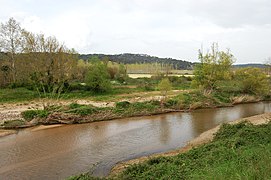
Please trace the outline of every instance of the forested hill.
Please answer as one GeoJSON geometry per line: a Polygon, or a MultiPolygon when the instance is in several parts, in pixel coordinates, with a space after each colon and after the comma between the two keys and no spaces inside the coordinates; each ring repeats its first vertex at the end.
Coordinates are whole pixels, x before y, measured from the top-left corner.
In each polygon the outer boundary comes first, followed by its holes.
{"type": "Polygon", "coordinates": [[[242,64],[232,65],[236,68],[245,68],[249,67],[262,68],[266,68],[266,65],[264,64],[257,64],[251,63],[249,64],[242,64]]]}
{"type": "Polygon", "coordinates": [[[171,58],[161,58],[153,56],[142,54],[131,54],[128,53],[124,54],[113,55],[97,54],[83,54],[79,56],[81,58],[79,59],[87,60],[95,56],[99,57],[99,59],[104,59],[102,58],[108,57],[110,61],[126,64],[132,64],[139,63],[137,64],[148,63],[155,63],[168,64],[172,64],[175,69],[192,69],[194,64],[194,63],[182,60],[173,59],[171,58]]]}

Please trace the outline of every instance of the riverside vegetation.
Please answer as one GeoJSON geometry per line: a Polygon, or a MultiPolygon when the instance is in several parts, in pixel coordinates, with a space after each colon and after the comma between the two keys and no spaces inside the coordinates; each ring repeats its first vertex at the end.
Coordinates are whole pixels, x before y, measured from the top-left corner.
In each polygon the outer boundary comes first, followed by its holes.
{"type": "MultiPolygon", "coordinates": [[[[194,65],[194,77],[179,77],[169,76],[172,65],[161,65],[163,72],[156,68],[152,78],[144,78],[132,79],[127,76],[127,65],[112,63],[108,57],[93,57],[87,60],[80,60],[78,55],[74,49],[69,49],[58,42],[56,38],[29,32],[21,28],[19,23],[12,19],[1,25],[0,34],[0,103],[4,104],[12,102],[19,103],[38,99],[45,102],[49,99],[70,101],[69,104],[61,105],[46,103],[39,109],[33,109],[22,112],[22,118],[3,122],[0,128],[16,128],[27,127],[40,124],[67,124],[91,122],[126,117],[148,115],[177,111],[183,111],[201,108],[211,108],[223,106],[230,106],[237,103],[252,102],[264,100],[270,100],[270,74],[269,69],[257,68],[233,68],[234,56],[228,51],[220,51],[215,43],[211,48],[211,51],[205,54],[200,51],[199,56],[200,63],[194,65]],[[125,99],[129,94],[146,92],[150,94],[156,91],[160,91],[159,98],[155,98],[141,102],[133,102],[125,99]],[[74,99],[87,99],[96,101],[113,102],[114,106],[100,107],[91,105],[72,103],[74,99]],[[170,94],[177,90],[177,93],[170,94]]],[[[211,178],[215,173],[217,177],[227,177],[231,178],[246,177],[250,178],[257,177],[270,177],[270,166],[266,166],[270,160],[270,122],[268,125],[254,126],[247,124],[243,124],[231,126],[224,125],[212,143],[179,155],[175,157],[153,159],[145,163],[132,166],[116,177],[123,179],[142,178],[149,179],[153,177],[168,178],[211,178]],[[245,164],[252,164],[249,168],[245,164]]],[[[82,174],[71,179],[94,179],[90,175],[82,174]]]]}

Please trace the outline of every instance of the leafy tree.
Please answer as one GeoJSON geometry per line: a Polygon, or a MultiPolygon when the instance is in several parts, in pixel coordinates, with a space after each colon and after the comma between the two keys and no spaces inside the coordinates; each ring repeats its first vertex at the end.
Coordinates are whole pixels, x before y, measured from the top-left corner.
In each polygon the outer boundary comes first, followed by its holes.
{"type": "Polygon", "coordinates": [[[116,67],[108,67],[107,69],[110,76],[110,79],[115,79],[116,76],[118,72],[118,68],[116,67]]]}
{"type": "Polygon", "coordinates": [[[16,81],[16,74],[17,76],[16,69],[17,71],[15,60],[16,62],[17,54],[22,52],[22,33],[23,29],[20,26],[20,25],[15,19],[11,18],[5,23],[1,23],[0,28],[0,53],[1,51],[5,52],[5,60],[7,60],[11,75],[12,83],[15,83],[16,81]]]}
{"type": "Polygon", "coordinates": [[[235,73],[235,78],[241,83],[242,91],[245,93],[247,93],[259,95],[268,95],[266,94],[270,93],[270,84],[268,80],[267,76],[263,71],[262,69],[256,68],[240,68],[242,69],[238,69],[235,73]]]}
{"type": "Polygon", "coordinates": [[[200,64],[196,65],[194,72],[195,77],[194,78],[193,84],[208,90],[213,90],[217,88],[217,84],[219,81],[228,80],[231,78],[231,67],[234,61],[234,58],[228,49],[226,52],[218,50],[218,46],[217,44],[213,44],[211,48],[211,52],[208,52],[204,55],[202,51],[199,51],[199,56],[200,64]]]}
{"type": "Polygon", "coordinates": [[[116,79],[121,82],[124,83],[127,78],[128,77],[126,67],[122,64],[120,64],[118,68],[118,71],[116,75],[116,79]]]}
{"type": "Polygon", "coordinates": [[[166,98],[166,97],[168,93],[168,90],[169,92],[172,88],[172,85],[168,78],[164,78],[164,80],[163,78],[159,84],[158,83],[158,88],[161,92],[164,97],[166,98]]]}
{"type": "Polygon", "coordinates": [[[61,93],[69,81],[72,80],[75,73],[77,62],[76,60],[77,58],[76,52],[67,48],[62,44],[61,45],[55,37],[47,37],[43,34],[35,34],[25,31],[24,34],[25,43],[24,48],[24,58],[26,63],[28,63],[28,66],[31,70],[29,74],[31,81],[35,84],[37,91],[45,93],[49,92],[53,94],[57,93],[61,93]]]}
{"type": "Polygon", "coordinates": [[[103,63],[99,61],[95,61],[97,62],[93,62],[86,76],[85,83],[86,81],[86,83],[92,91],[97,92],[105,92],[110,90],[111,88],[111,84],[109,80],[110,77],[109,76],[106,65],[103,63]]]}

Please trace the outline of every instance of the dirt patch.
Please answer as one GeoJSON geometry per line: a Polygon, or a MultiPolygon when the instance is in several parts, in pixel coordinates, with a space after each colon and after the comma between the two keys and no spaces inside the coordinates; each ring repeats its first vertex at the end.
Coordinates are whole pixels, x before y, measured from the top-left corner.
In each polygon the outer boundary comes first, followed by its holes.
{"type": "MultiPolygon", "coordinates": [[[[192,140],[184,147],[180,149],[175,150],[163,153],[155,154],[148,156],[141,157],[136,159],[134,159],[127,161],[118,163],[115,167],[113,167],[109,175],[111,177],[122,172],[123,171],[129,166],[135,164],[141,163],[152,158],[162,156],[174,156],[188,151],[194,147],[196,147],[207,143],[213,140],[215,134],[219,129],[221,125],[219,125],[214,128],[207,131],[201,134],[196,138],[192,140]]],[[[271,113],[265,113],[265,114],[253,116],[252,117],[244,118],[228,123],[231,124],[235,124],[239,123],[243,121],[247,121],[250,122],[255,125],[267,123],[271,120],[271,113]]]]}

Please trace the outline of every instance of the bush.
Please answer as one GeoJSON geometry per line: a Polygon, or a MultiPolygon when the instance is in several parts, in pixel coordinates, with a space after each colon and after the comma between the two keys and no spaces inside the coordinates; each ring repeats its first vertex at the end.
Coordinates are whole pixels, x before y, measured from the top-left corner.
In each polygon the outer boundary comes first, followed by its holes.
{"type": "Polygon", "coordinates": [[[175,107],[179,104],[179,100],[177,99],[170,99],[166,101],[164,105],[166,105],[164,106],[168,108],[175,107]]]}
{"type": "Polygon", "coordinates": [[[131,108],[132,108],[137,111],[144,110],[152,110],[158,107],[156,106],[158,105],[154,105],[151,101],[149,102],[136,102],[131,104],[131,108]]]}
{"type": "Polygon", "coordinates": [[[76,114],[81,115],[83,116],[92,114],[98,111],[97,108],[90,106],[85,105],[81,105],[74,103],[73,102],[70,106],[71,108],[72,109],[66,112],[71,113],[72,113],[76,114]]]}
{"type": "Polygon", "coordinates": [[[46,110],[29,110],[22,112],[22,115],[24,119],[29,121],[30,120],[34,119],[36,117],[42,118],[46,118],[50,113],[46,110]]]}
{"type": "Polygon", "coordinates": [[[116,102],[116,108],[128,108],[130,106],[130,102],[126,101],[121,101],[123,102],[116,102]]]}
{"type": "Polygon", "coordinates": [[[236,72],[235,77],[240,83],[242,87],[242,91],[245,93],[247,93],[259,95],[268,95],[268,94],[270,90],[270,85],[267,77],[265,73],[261,69],[257,68],[241,68],[243,69],[238,69],[236,72]]]}
{"type": "Polygon", "coordinates": [[[111,86],[109,74],[108,74],[106,65],[105,65],[100,62],[96,62],[92,64],[92,65],[86,76],[86,78],[85,80],[88,87],[94,92],[105,92],[111,90],[111,86]]]}
{"type": "Polygon", "coordinates": [[[69,105],[69,109],[74,109],[82,107],[84,105],[81,105],[77,103],[72,103],[69,105]]]}
{"type": "Polygon", "coordinates": [[[12,128],[20,126],[25,125],[25,121],[21,120],[13,120],[9,121],[5,121],[3,124],[3,126],[8,128],[12,128]]]}

